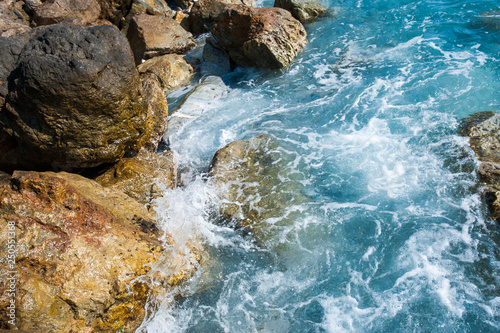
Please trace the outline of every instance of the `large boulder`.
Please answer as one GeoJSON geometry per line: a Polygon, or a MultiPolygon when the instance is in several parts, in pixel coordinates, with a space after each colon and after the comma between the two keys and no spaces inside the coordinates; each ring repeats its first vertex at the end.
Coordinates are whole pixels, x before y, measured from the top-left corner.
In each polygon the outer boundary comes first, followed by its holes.
{"type": "Polygon", "coordinates": [[[173,151],[164,152],[158,155],[144,150],[141,150],[137,156],[130,158],[123,158],[111,168],[103,174],[96,178],[97,182],[106,187],[115,189],[128,195],[148,207],[149,207],[154,199],[161,197],[164,191],[175,187],[177,180],[177,165],[173,151]]]}
{"type": "Polygon", "coordinates": [[[130,44],[134,53],[136,64],[140,64],[143,59],[148,59],[170,53],[184,54],[195,47],[197,47],[191,34],[183,29],[174,19],[167,17],[152,15],[142,13],[134,16],[130,24],[127,34],[130,44]]]}
{"type": "MultiPolygon", "coordinates": [[[[152,217],[143,206],[124,194],[101,186],[95,182],[75,174],[64,173],[15,171],[12,177],[1,174],[0,179],[0,257],[5,258],[11,253],[13,262],[0,261],[0,305],[3,310],[13,301],[15,305],[15,325],[8,324],[10,319],[5,311],[0,311],[0,328],[34,330],[40,332],[134,332],[145,316],[147,301],[156,295],[160,296],[183,277],[187,277],[195,271],[200,255],[193,253],[193,258],[172,257],[165,250],[162,242],[158,240],[161,235],[152,217]],[[14,272],[15,295],[9,295],[10,283],[5,279],[12,276],[14,272]],[[15,243],[15,251],[9,245],[15,243]]],[[[177,246],[170,240],[170,246],[177,246]]]]}
{"type": "Polygon", "coordinates": [[[100,17],[101,8],[97,0],[47,0],[41,5],[35,8],[34,13],[34,20],[39,25],[45,25],[54,24],[70,18],[77,18],[82,20],[82,23],[90,23],[95,21],[100,17]]]}
{"type": "Polygon", "coordinates": [[[215,153],[210,168],[210,183],[217,191],[219,205],[218,210],[223,222],[236,228],[251,232],[259,244],[273,246],[268,241],[277,236],[282,228],[288,226],[293,223],[294,205],[299,205],[309,200],[306,196],[302,194],[303,187],[299,180],[294,180],[287,172],[287,164],[289,159],[273,138],[266,135],[262,135],[252,139],[232,142],[215,153]]]}
{"type": "MultiPolygon", "coordinates": [[[[192,6],[189,18],[190,27],[190,31],[195,34],[201,34],[209,31],[212,25],[228,4],[243,5],[252,7],[256,5],[255,0],[197,0],[192,6]]],[[[187,1],[185,0],[177,0],[180,1],[187,1]]]]}
{"type": "Polygon", "coordinates": [[[231,59],[241,66],[252,66],[273,69],[279,69],[285,67],[295,58],[299,51],[307,42],[307,34],[301,23],[290,15],[289,11],[279,8],[254,8],[238,5],[227,5],[225,9],[218,17],[217,21],[211,28],[212,34],[217,43],[229,52],[231,59]]]}
{"type": "Polygon", "coordinates": [[[19,56],[17,66],[10,76],[11,88],[8,93],[4,110],[0,114],[0,123],[8,134],[15,139],[17,147],[7,151],[0,146],[0,167],[6,169],[22,168],[39,169],[92,167],[105,163],[117,162],[127,151],[139,148],[151,138],[155,128],[154,121],[148,117],[147,103],[143,100],[141,84],[127,40],[116,27],[107,25],[88,28],[54,25],[38,30],[27,42],[19,56]]]}
{"type": "Polygon", "coordinates": [[[148,151],[156,151],[161,140],[168,127],[168,102],[160,83],[156,78],[148,77],[142,77],[141,79],[143,90],[143,98],[147,101],[148,109],[147,117],[154,123],[153,131],[151,136],[144,146],[148,151]]]}
{"type": "Polygon", "coordinates": [[[172,17],[176,14],[168,5],[164,0],[133,0],[130,8],[126,16],[122,19],[120,24],[120,28],[123,33],[127,34],[128,29],[131,21],[135,15],[142,13],[147,13],[153,15],[172,17]]]}
{"type": "Polygon", "coordinates": [[[137,69],[142,76],[147,76],[152,75],[160,84],[165,94],[167,94],[189,83],[193,75],[193,71],[191,67],[184,59],[181,55],[173,54],[168,54],[150,59],[139,65],[137,69]]]}
{"type": "Polygon", "coordinates": [[[274,7],[282,8],[288,10],[292,15],[295,18],[302,22],[307,22],[312,20],[326,12],[326,8],[320,4],[315,0],[275,0],[274,7]]]}

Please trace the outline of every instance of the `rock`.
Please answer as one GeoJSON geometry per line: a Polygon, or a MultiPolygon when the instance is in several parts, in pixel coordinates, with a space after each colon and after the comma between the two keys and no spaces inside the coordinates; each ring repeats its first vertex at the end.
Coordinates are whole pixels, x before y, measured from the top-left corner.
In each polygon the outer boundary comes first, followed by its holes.
{"type": "Polygon", "coordinates": [[[290,12],[294,18],[302,22],[307,22],[312,20],[326,12],[326,8],[321,5],[315,0],[275,0],[274,7],[282,8],[290,12]]]}
{"type": "Polygon", "coordinates": [[[100,17],[101,18],[108,20],[116,26],[120,26],[122,21],[130,10],[132,4],[132,0],[97,0],[101,8],[101,12],[100,17]]]}
{"type": "Polygon", "coordinates": [[[472,22],[471,23],[472,27],[476,28],[477,29],[486,29],[492,31],[500,31],[500,11],[492,11],[494,12],[489,12],[481,13],[481,15],[476,16],[472,22]]]}
{"type": "Polygon", "coordinates": [[[226,51],[217,46],[215,42],[211,38],[207,38],[207,42],[204,46],[203,51],[202,61],[199,67],[200,74],[204,76],[214,75],[221,76],[230,72],[231,70],[231,65],[229,55],[226,51]]]}
{"type": "Polygon", "coordinates": [[[175,12],[169,7],[165,1],[161,0],[133,0],[130,9],[124,18],[122,18],[120,25],[122,32],[126,35],[131,21],[134,16],[141,13],[147,13],[151,15],[156,15],[160,16],[173,17],[175,12]]]}
{"type": "Polygon", "coordinates": [[[477,154],[480,160],[489,161],[500,162],[500,146],[499,142],[500,138],[500,115],[490,111],[477,113],[468,118],[463,120],[459,133],[462,135],[470,137],[470,146],[477,154]]]}
{"type": "Polygon", "coordinates": [[[99,3],[95,0],[47,0],[41,5],[34,10],[34,20],[39,25],[45,25],[54,24],[70,18],[77,18],[81,19],[85,23],[95,22],[99,17],[101,10],[99,3]]]}
{"type": "Polygon", "coordinates": [[[210,31],[212,25],[223,11],[228,4],[243,5],[252,7],[257,5],[256,4],[255,0],[197,0],[192,6],[189,19],[190,21],[190,31],[195,34],[199,34],[210,31]]]}
{"type": "Polygon", "coordinates": [[[189,83],[193,75],[192,69],[181,55],[173,54],[162,55],[148,60],[138,66],[137,69],[141,75],[148,75],[152,74],[157,79],[165,93],[165,95],[189,83]]]}
{"type": "Polygon", "coordinates": [[[188,123],[189,123],[198,118],[203,114],[205,110],[209,109],[215,101],[225,96],[228,91],[228,88],[220,77],[214,76],[208,76],[203,79],[199,85],[190,93],[186,97],[178,109],[170,115],[168,128],[163,138],[164,142],[169,143],[172,136],[188,123]]]}
{"type": "Polygon", "coordinates": [[[31,30],[31,28],[29,25],[29,16],[23,8],[21,1],[8,0],[0,1],[0,37],[9,37],[13,35],[27,32],[31,30]]]}
{"type": "Polygon", "coordinates": [[[170,53],[183,54],[194,48],[196,45],[191,34],[183,29],[174,19],[166,17],[143,14],[139,14],[134,16],[130,24],[127,35],[135,57],[136,64],[140,64],[143,59],[148,59],[170,53]]]}
{"type": "Polygon", "coordinates": [[[279,147],[276,141],[267,135],[262,135],[252,139],[232,142],[215,153],[210,169],[210,183],[218,190],[219,212],[224,223],[251,232],[259,244],[273,245],[267,241],[276,236],[280,229],[294,222],[288,214],[293,214],[293,207],[309,200],[301,192],[303,187],[300,182],[293,179],[287,173],[286,169],[287,157],[279,147]]]}
{"type": "Polygon", "coordinates": [[[142,90],[128,42],[116,27],[106,25],[86,28],[53,25],[39,30],[31,37],[20,54],[17,68],[12,73],[12,88],[7,96],[5,110],[0,113],[0,121],[6,132],[16,140],[17,149],[6,151],[0,146],[0,167],[7,171],[16,168],[27,169],[80,168],[97,166],[103,163],[114,163],[128,151],[138,149],[150,139],[155,130],[153,120],[147,117],[147,106],[141,95],[142,90]]]}
{"type": "Polygon", "coordinates": [[[123,158],[110,169],[96,179],[97,182],[104,186],[117,190],[126,194],[145,206],[149,207],[153,199],[159,198],[166,189],[171,189],[176,186],[177,178],[177,164],[173,152],[169,151],[158,155],[142,150],[137,156],[132,158],[123,158]]]}
{"type": "MultiPolygon", "coordinates": [[[[8,231],[14,231],[16,236],[15,264],[13,269],[6,260],[0,263],[0,271],[4,278],[8,271],[16,270],[16,325],[8,328],[54,332],[133,332],[141,324],[146,311],[145,306],[148,299],[167,290],[172,283],[178,282],[179,273],[185,274],[191,266],[182,262],[181,258],[165,257],[166,253],[158,239],[160,235],[153,218],[143,206],[124,194],[102,186],[93,181],[75,174],[44,172],[45,173],[16,171],[10,179],[4,175],[0,179],[0,256],[6,259],[8,252],[8,231]],[[158,270],[151,267],[169,261],[158,270]]],[[[7,296],[7,284],[0,283],[0,305],[3,310],[10,300],[7,296]]],[[[2,310],[0,321],[7,326],[6,313],[2,310]]]]}
{"type": "Polygon", "coordinates": [[[459,133],[470,138],[469,142],[470,146],[478,156],[481,161],[478,171],[481,183],[487,187],[483,193],[484,198],[490,212],[490,217],[495,220],[500,221],[500,146],[499,142],[500,136],[500,114],[494,112],[488,111],[474,114],[463,120],[459,129],[459,133]]]}
{"type": "Polygon", "coordinates": [[[148,105],[148,112],[147,117],[154,122],[154,130],[149,140],[144,145],[145,149],[152,151],[156,151],[168,126],[168,102],[159,82],[156,78],[144,77],[142,78],[143,96],[148,105]]]}
{"type": "Polygon", "coordinates": [[[299,51],[307,42],[307,34],[301,23],[292,17],[288,11],[280,8],[253,8],[235,5],[227,5],[226,9],[218,16],[218,21],[211,27],[212,35],[219,45],[226,50],[233,61],[238,65],[259,67],[271,69],[279,69],[287,66],[296,56],[299,51]]]}
{"type": "Polygon", "coordinates": [[[9,90],[8,89],[9,84],[13,84],[12,76],[11,75],[14,70],[17,66],[18,59],[21,52],[25,45],[28,41],[31,35],[26,33],[6,38],[0,37],[0,59],[3,59],[0,63],[0,111],[4,104],[7,95],[9,90]]]}

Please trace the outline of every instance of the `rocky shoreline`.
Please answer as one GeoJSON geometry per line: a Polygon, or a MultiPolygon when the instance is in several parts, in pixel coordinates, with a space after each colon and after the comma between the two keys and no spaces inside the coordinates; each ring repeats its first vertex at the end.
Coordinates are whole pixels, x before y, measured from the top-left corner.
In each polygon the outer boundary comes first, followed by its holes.
{"type": "MultiPolygon", "coordinates": [[[[286,68],[307,43],[307,32],[302,24],[326,13],[327,9],[312,0],[276,0],[274,8],[256,8],[253,0],[176,0],[174,4],[156,0],[5,0],[0,5],[0,194],[0,289],[0,329],[13,329],[58,332],[134,332],[146,316],[146,303],[169,294],[177,295],[175,291],[210,260],[199,239],[179,240],[156,226],[155,202],[165,190],[181,186],[175,153],[167,149],[172,135],[203,114],[204,106],[225,95],[228,89],[220,77],[237,66],[251,66],[274,70],[286,68]],[[196,75],[204,77],[176,110],[169,110],[166,95],[190,83],[196,75]],[[210,32],[197,56],[185,56],[198,47],[193,36],[210,32]]],[[[260,136],[251,140],[234,142],[219,150],[212,161],[208,180],[218,191],[222,204],[213,211],[222,222],[251,232],[260,244],[272,235],[272,228],[260,222],[279,213],[289,204],[306,202],[308,198],[302,195],[300,182],[280,182],[280,165],[285,159],[272,137],[260,136]],[[257,206],[247,202],[245,198],[259,195],[262,199],[257,206]]],[[[486,195],[493,220],[500,217],[500,166],[497,155],[498,115],[487,118],[481,115],[462,130],[471,137],[471,145],[484,161],[478,171],[488,188],[486,195]]]]}

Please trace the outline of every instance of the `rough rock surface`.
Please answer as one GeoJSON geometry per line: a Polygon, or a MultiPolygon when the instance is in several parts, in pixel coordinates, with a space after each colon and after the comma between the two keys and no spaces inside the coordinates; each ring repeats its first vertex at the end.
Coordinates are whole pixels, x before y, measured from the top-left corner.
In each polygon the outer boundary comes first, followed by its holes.
{"type": "Polygon", "coordinates": [[[88,23],[96,21],[99,17],[101,10],[99,3],[95,0],[47,0],[41,5],[35,8],[34,13],[34,20],[39,25],[45,25],[54,24],[70,18],[76,18],[81,19],[83,23],[88,23]]]}
{"type": "Polygon", "coordinates": [[[293,206],[309,200],[301,193],[302,185],[287,174],[286,165],[286,157],[274,139],[266,135],[262,135],[252,139],[232,142],[216,152],[212,161],[210,172],[210,183],[218,189],[220,205],[219,210],[224,222],[252,233],[255,238],[260,244],[264,244],[279,232],[280,228],[294,222],[287,217],[293,214],[293,206]]]}
{"type": "Polygon", "coordinates": [[[212,108],[214,102],[227,94],[228,88],[220,77],[216,76],[207,76],[195,88],[195,89],[188,94],[178,109],[173,112],[172,113],[169,119],[169,126],[163,138],[164,142],[169,143],[172,136],[179,131],[188,123],[193,121],[198,118],[208,109],[212,108]]]}
{"type": "Polygon", "coordinates": [[[141,75],[148,75],[152,74],[158,81],[166,95],[176,89],[189,83],[193,75],[192,69],[181,55],[173,54],[168,54],[150,59],[139,65],[137,69],[141,75]]]}
{"type": "Polygon", "coordinates": [[[127,40],[116,27],[106,25],[87,28],[54,25],[38,30],[28,41],[19,56],[17,67],[11,74],[12,89],[8,93],[4,110],[0,114],[0,121],[6,132],[16,140],[17,148],[7,151],[0,146],[0,165],[4,170],[18,168],[41,169],[90,167],[117,161],[126,152],[140,147],[149,140],[154,130],[155,123],[147,117],[147,106],[141,95],[142,89],[127,40]]]}
{"type": "Polygon", "coordinates": [[[218,17],[223,11],[228,4],[243,5],[251,7],[256,6],[255,0],[197,0],[193,5],[191,10],[189,19],[190,23],[190,31],[195,34],[199,34],[210,31],[211,25],[215,22],[218,17]]]}
{"type": "Polygon", "coordinates": [[[30,34],[26,33],[24,34],[20,34],[15,36],[11,36],[7,38],[0,37],[0,59],[3,59],[0,62],[0,111],[3,106],[6,97],[8,93],[8,85],[13,83],[13,78],[11,75],[17,65],[20,53],[30,38],[30,34]]]}
{"type": "Polygon", "coordinates": [[[217,43],[228,52],[232,60],[237,64],[245,66],[252,66],[273,69],[279,69],[287,66],[296,56],[299,51],[307,42],[307,34],[301,23],[291,16],[289,12],[280,8],[253,8],[235,5],[227,5],[225,9],[218,17],[217,21],[211,28],[212,34],[217,43]]]}
{"type": "Polygon", "coordinates": [[[161,0],[133,0],[130,9],[126,15],[121,21],[120,25],[121,31],[127,34],[128,29],[131,21],[134,16],[141,13],[147,13],[153,15],[172,17],[176,14],[168,5],[165,1],[161,0]]]}
{"type": "Polygon", "coordinates": [[[133,332],[144,318],[146,300],[179,280],[178,274],[186,274],[186,269],[195,267],[179,265],[177,269],[172,268],[179,263],[179,259],[166,258],[154,220],[143,206],[124,194],[102,186],[95,182],[75,174],[44,172],[44,173],[16,171],[11,178],[2,173],[0,181],[0,257],[7,258],[9,230],[15,232],[16,246],[15,263],[12,267],[6,261],[0,262],[0,309],[0,328],[34,329],[51,332],[133,332]],[[12,270],[16,270],[16,327],[8,325],[5,310],[10,300],[6,292],[8,285],[4,279],[12,270]],[[154,264],[167,260],[171,261],[162,270],[154,269],[154,264]],[[152,278],[159,283],[151,284],[152,278]]]}
{"type": "Polygon", "coordinates": [[[97,0],[101,8],[100,18],[108,20],[112,23],[117,26],[121,26],[122,21],[130,9],[132,4],[132,0],[97,0]]]}
{"type": "Polygon", "coordinates": [[[2,0],[0,3],[0,37],[8,37],[13,35],[30,31],[31,27],[29,25],[29,16],[26,12],[23,7],[23,1],[7,0],[2,0]]]}
{"type": "Polygon", "coordinates": [[[153,121],[154,125],[152,134],[149,140],[145,143],[144,147],[150,151],[156,151],[161,140],[168,127],[168,102],[161,86],[157,79],[153,77],[143,77],[141,78],[143,90],[143,98],[147,101],[148,109],[147,117],[153,121]]]}
{"type": "Polygon", "coordinates": [[[183,29],[173,18],[143,14],[138,14],[133,17],[128,30],[127,35],[133,51],[136,64],[140,64],[143,59],[147,59],[170,53],[183,54],[194,48],[196,45],[191,34],[183,29]]]}
{"type": "Polygon", "coordinates": [[[307,22],[312,20],[326,12],[326,8],[321,5],[315,0],[275,0],[274,7],[282,8],[288,10],[292,15],[295,18],[302,22],[307,22]]]}
{"type": "Polygon", "coordinates": [[[500,113],[490,112],[480,112],[469,117],[463,120],[459,133],[470,138],[469,144],[481,161],[478,171],[481,184],[487,187],[483,193],[491,215],[494,220],[500,221],[500,126],[500,113]]]}
{"type": "Polygon", "coordinates": [[[162,153],[158,155],[144,150],[141,150],[137,156],[132,158],[123,158],[111,168],[95,180],[102,185],[122,192],[128,195],[144,205],[149,206],[152,200],[160,197],[165,189],[170,189],[176,187],[177,177],[177,166],[175,157],[172,151],[162,153]]]}

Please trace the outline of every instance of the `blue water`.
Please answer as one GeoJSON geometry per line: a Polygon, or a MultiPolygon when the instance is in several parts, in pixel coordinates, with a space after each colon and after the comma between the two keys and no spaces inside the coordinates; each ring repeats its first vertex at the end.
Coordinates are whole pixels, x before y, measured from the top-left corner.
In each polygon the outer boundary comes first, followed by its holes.
{"type": "Polygon", "coordinates": [[[190,168],[183,178],[186,187],[165,192],[165,199],[159,201],[160,224],[174,234],[202,239],[210,255],[207,265],[181,290],[183,297],[161,301],[139,331],[156,332],[500,332],[500,226],[488,218],[480,196],[476,173],[478,162],[466,139],[455,134],[461,118],[476,112],[500,109],[500,31],[480,17],[481,13],[500,10],[499,1],[424,1],[340,0],[329,2],[332,14],[306,25],[309,43],[288,69],[278,72],[241,68],[223,77],[231,91],[174,139],[171,147],[178,155],[181,166],[190,168]],[[209,211],[216,197],[203,177],[215,151],[232,141],[251,138],[266,133],[277,139],[287,159],[286,174],[303,185],[302,193],[310,199],[299,207],[290,207],[286,213],[293,221],[277,228],[264,246],[239,232],[211,222],[209,211]]]}

